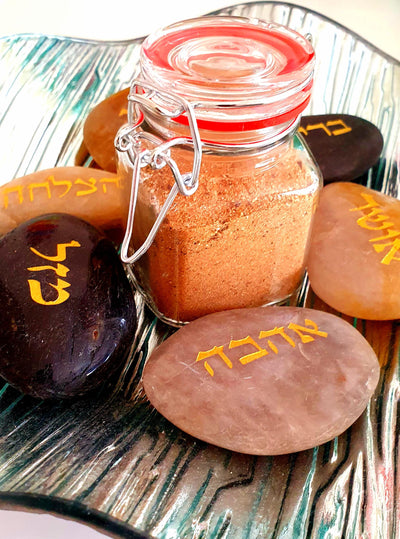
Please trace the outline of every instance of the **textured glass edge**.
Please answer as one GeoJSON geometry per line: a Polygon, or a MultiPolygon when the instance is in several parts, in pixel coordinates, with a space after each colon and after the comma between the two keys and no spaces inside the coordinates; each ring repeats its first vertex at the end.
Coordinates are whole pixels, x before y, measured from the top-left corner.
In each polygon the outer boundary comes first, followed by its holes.
{"type": "Polygon", "coordinates": [[[61,517],[65,517],[90,526],[102,533],[106,533],[109,537],[129,539],[152,539],[149,535],[134,529],[111,517],[94,509],[91,509],[82,504],[72,501],[61,499],[54,497],[50,498],[46,496],[34,494],[16,493],[6,493],[0,492],[0,508],[37,511],[41,512],[45,509],[46,511],[61,517]]]}

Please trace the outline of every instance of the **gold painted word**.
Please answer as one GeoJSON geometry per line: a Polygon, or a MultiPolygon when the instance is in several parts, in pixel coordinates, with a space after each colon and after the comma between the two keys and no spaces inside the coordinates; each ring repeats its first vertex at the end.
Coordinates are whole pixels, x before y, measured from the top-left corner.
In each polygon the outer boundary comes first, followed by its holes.
{"type": "MultiPolygon", "coordinates": [[[[315,336],[326,338],[329,334],[324,331],[320,331],[316,323],[309,319],[305,319],[305,327],[291,322],[286,328],[297,334],[303,344],[311,342],[315,340],[315,336]]],[[[242,339],[234,340],[229,341],[228,349],[236,348],[247,344],[252,346],[257,350],[253,352],[239,357],[239,362],[244,365],[268,355],[269,351],[265,348],[261,347],[250,335],[242,339]]],[[[224,351],[224,345],[220,346],[215,346],[209,350],[205,351],[200,351],[197,355],[196,362],[204,361],[203,365],[208,373],[213,377],[215,372],[207,360],[214,356],[219,357],[225,363],[228,368],[232,369],[234,365],[224,351]]],[[[272,352],[278,354],[279,350],[276,344],[270,340],[271,337],[278,336],[285,340],[292,348],[296,347],[296,343],[291,336],[286,333],[285,329],[282,325],[281,327],[276,327],[270,330],[261,330],[258,335],[258,339],[267,339],[267,345],[272,352]]]]}
{"type": "Polygon", "coordinates": [[[342,118],[337,120],[331,120],[324,123],[323,122],[314,124],[309,124],[305,127],[303,126],[299,127],[299,132],[306,136],[307,136],[309,131],[320,129],[324,131],[328,136],[333,136],[331,135],[337,136],[345,134],[351,132],[352,128],[346,125],[342,118]],[[334,126],[342,126],[339,128],[334,130],[328,129],[334,126]]]}
{"type": "Polygon", "coordinates": [[[107,194],[109,186],[113,185],[117,188],[121,188],[119,177],[113,178],[104,177],[99,179],[91,178],[84,180],[80,178],[73,180],[56,180],[54,176],[50,175],[47,179],[41,182],[33,182],[27,185],[20,184],[2,188],[1,190],[4,210],[9,207],[11,198],[21,204],[25,201],[33,202],[36,194],[40,190],[44,191],[49,200],[54,196],[62,198],[71,192],[70,194],[78,197],[91,195],[97,192],[100,186],[104,194],[107,194]]]}
{"type": "Polygon", "coordinates": [[[368,204],[362,206],[350,209],[350,211],[361,211],[364,215],[357,219],[357,224],[361,227],[371,231],[382,231],[382,234],[369,240],[369,242],[374,243],[373,248],[378,253],[388,250],[385,255],[380,261],[383,264],[388,265],[393,261],[400,261],[400,257],[394,255],[400,250],[400,231],[394,228],[394,223],[390,221],[390,217],[383,214],[382,208],[372,195],[365,193],[360,194],[368,204]]]}
{"type": "Polygon", "coordinates": [[[66,250],[70,247],[81,247],[80,243],[74,240],[70,241],[72,242],[57,244],[57,254],[53,256],[49,256],[39,252],[39,251],[32,247],[30,249],[33,253],[42,258],[53,262],[57,262],[57,266],[49,265],[36,266],[27,268],[30,271],[34,271],[53,270],[58,277],[56,286],[50,283],[48,284],[57,291],[58,295],[55,300],[48,301],[44,300],[41,288],[41,284],[38,280],[32,279],[28,279],[31,298],[35,302],[42,305],[58,305],[66,301],[70,295],[65,289],[71,286],[68,282],[61,279],[59,277],[65,277],[69,271],[69,268],[60,263],[66,260],[67,253],[66,250]]]}

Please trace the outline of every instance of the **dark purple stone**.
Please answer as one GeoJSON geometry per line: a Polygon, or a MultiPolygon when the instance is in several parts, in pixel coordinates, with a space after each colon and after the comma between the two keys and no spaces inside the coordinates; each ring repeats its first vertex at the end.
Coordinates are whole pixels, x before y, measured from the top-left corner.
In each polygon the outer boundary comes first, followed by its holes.
{"type": "Polygon", "coordinates": [[[379,159],[383,145],[383,138],[378,128],[368,121],[359,117],[345,114],[328,114],[322,115],[302,116],[299,131],[303,136],[320,168],[325,184],[337,181],[349,181],[358,180],[367,171],[376,164],[379,159]]]}
{"type": "Polygon", "coordinates": [[[132,290],[116,251],[111,241],[91,225],[75,217],[64,214],[51,214],[30,220],[17,227],[0,240],[0,324],[1,328],[0,373],[10,384],[26,394],[42,398],[67,398],[85,393],[104,381],[119,368],[126,358],[136,326],[136,310],[132,290]]]}

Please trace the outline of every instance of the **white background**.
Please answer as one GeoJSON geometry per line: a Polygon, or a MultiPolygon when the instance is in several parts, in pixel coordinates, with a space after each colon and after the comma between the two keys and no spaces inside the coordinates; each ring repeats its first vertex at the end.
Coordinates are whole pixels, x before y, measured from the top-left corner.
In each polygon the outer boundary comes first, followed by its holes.
{"type": "MultiPolygon", "coordinates": [[[[119,40],[130,39],[148,34],[155,29],[178,20],[202,15],[213,10],[237,3],[233,0],[44,0],[0,0],[0,35],[31,32],[105,40],[119,40]]],[[[400,0],[292,0],[292,3],[304,6],[326,15],[361,35],[380,48],[400,60],[400,0]]]]}
{"type": "MultiPolygon", "coordinates": [[[[100,40],[123,40],[143,36],[160,27],[176,21],[205,14],[210,11],[234,4],[234,0],[141,0],[27,0],[0,0],[0,37],[20,33],[39,33],[100,40]]],[[[388,54],[400,60],[400,0],[293,0],[293,3],[312,9],[331,18],[357,33],[388,54]]],[[[2,539],[95,539],[103,536],[86,527],[46,515],[36,515],[11,511],[0,511],[0,535],[2,539]]]]}

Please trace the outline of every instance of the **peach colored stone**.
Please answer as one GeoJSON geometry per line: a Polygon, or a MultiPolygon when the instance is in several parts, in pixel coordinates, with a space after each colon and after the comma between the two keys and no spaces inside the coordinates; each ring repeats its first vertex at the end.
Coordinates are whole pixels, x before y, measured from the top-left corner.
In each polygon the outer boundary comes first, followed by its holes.
{"type": "Polygon", "coordinates": [[[48,213],[68,213],[86,221],[100,228],[114,239],[121,241],[125,227],[127,209],[122,196],[122,178],[115,174],[87,167],[71,166],[69,167],[58,167],[36,171],[23,177],[16,178],[0,187],[0,197],[2,204],[0,211],[0,235],[5,234],[20,224],[32,218],[48,213]]]}
{"type": "Polygon", "coordinates": [[[322,191],[315,218],[307,267],[311,285],[316,294],[329,305],[339,311],[348,315],[365,319],[384,320],[400,318],[400,201],[357,184],[343,182],[326,186],[322,191]]]}
{"type": "Polygon", "coordinates": [[[238,452],[263,455],[283,454],[310,448],[330,440],[348,428],[363,412],[378,382],[379,366],[376,356],[369,344],[355,328],[337,316],[315,310],[292,307],[263,307],[220,312],[203,317],[182,328],[160,345],[150,357],[144,369],[143,382],[146,394],[156,409],[180,429],[202,440],[238,452]]]}

